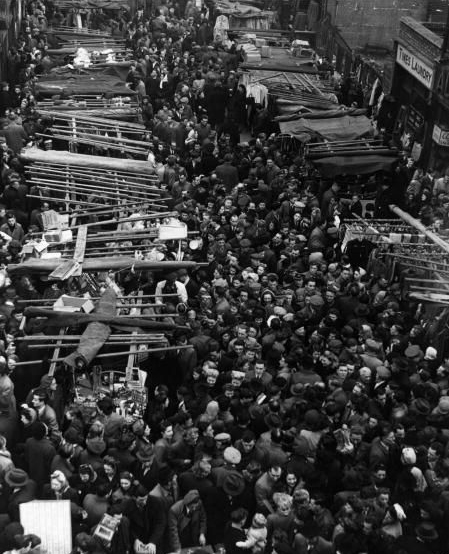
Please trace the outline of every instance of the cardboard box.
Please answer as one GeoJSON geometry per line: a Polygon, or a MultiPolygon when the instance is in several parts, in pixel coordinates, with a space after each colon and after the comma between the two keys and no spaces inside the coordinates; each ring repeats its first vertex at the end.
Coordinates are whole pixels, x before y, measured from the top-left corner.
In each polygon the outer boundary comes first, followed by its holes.
{"type": "Polygon", "coordinates": [[[62,253],[60,252],[47,252],[41,255],[41,259],[61,259],[62,257],[62,253]]]}
{"type": "Polygon", "coordinates": [[[57,299],[53,305],[53,310],[59,311],[72,312],[78,312],[91,313],[94,309],[94,305],[92,301],[88,298],[72,297],[67,295],[63,295],[57,299]]]}
{"type": "Polygon", "coordinates": [[[257,63],[261,62],[261,56],[259,51],[249,51],[251,52],[247,52],[245,57],[247,62],[256,63],[257,63]]]}
{"type": "Polygon", "coordinates": [[[62,230],[51,230],[53,231],[48,231],[43,234],[43,239],[48,243],[56,243],[61,241],[62,235],[62,230]]]}
{"type": "Polygon", "coordinates": [[[270,58],[271,56],[271,47],[265,45],[261,47],[261,57],[264,58],[270,58]]]}
{"type": "Polygon", "coordinates": [[[48,243],[44,240],[41,240],[43,241],[33,243],[34,249],[37,253],[38,254],[42,254],[46,251],[48,247],[48,243]]]}

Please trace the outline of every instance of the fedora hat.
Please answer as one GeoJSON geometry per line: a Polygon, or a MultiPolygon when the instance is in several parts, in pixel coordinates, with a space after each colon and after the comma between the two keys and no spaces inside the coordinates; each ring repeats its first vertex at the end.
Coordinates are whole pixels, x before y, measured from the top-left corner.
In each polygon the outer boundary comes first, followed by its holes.
{"type": "Polygon", "coordinates": [[[281,417],[277,414],[273,413],[268,413],[264,418],[264,420],[265,424],[269,427],[278,428],[278,429],[282,427],[282,421],[281,417]]]}
{"type": "Polygon", "coordinates": [[[235,472],[229,472],[226,476],[223,482],[223,486],[222,487],[225,493],[230,496],[237,496],[241,494],[245,488],[245,482],[243,477],[239,473],[235,472]]]}
{"type": "Polygon", "coordinates": [[[433,410],[433,413],[437,415],[448,415],[449,413],[449,396],[441,396],[438,403],[437,407],[433,410]]]}
{"type": "Polygon", "coordinates": [[[294,383],[290,388],[290,392],[292,396],[297,397],[302,396],[302,395],[304,391],[304,387],[302,383],[294,383]]]}
{"type": "Polygon", "coordinates": [[[431,411],[431,407],[429,401],[424,398],[417,398],[413,404],[412,405],[416,414],[425,416],[429,415],[431,411]]]}
{"type": "Polygon", "coordinates": [[[98,437],[90,439],[86,439],[86,444],[87,450],[88,450],[92,453],[98,455],[102,455],[106,449],[106,444],[104,440],[98,437]]]}
{"type": "Polygon", "coordinates": [[[139,461],[144,462],[150,461],[153,459],[154,455],[154,448],[152,444],[148,443],[143,443],[145,444],[141,444],[137,452],[136,453],[136,457],[137,457],[139,461]]]}
{"type": "Polygon", "coordinates": [[[4,477],[6,483],[12,488],[22,488],[27,484],[28,480],[28,474],[24,470],[17,468],[12,468],[7,471],[4,477]]]}
{"type": "Polygon", "coordinates": [[[438,533],[435,528],[434,524],[430,522],[421,522],[416,528],[416,534],[421,540],[426,541],[432,541],[438,539],[438,533]]]}

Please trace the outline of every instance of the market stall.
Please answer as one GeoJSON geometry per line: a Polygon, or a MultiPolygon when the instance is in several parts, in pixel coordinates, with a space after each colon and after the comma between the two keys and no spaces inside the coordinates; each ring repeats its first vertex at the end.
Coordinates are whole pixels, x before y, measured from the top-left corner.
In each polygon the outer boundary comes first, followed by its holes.
{"type": "Polygon", "coordinates": [[[80,145],[90,149],[106,149],[113,157],[133,154],[138,159],[147,159],[149,152],[149,142],[144,137],[146,130],[144,125],[116,120],[87,116],[77,112],[65,112],[40,109],[39,114],[52,120],[51,128],[46,133],[37,133],[38,137],[45,139],[53,139],[67,143],[70,150],[77,152],[80,145]]]}
{"type": "Polygon", "coordinates": [[[258,7],[241,2],[234,2],[230,0],[217,0],[215,6],[216,12],[229,18],[229,26],[237,29],[241,28],[253,30],[265,30],[270,29],[277,20],[277,13],[270,10],[264,10],[258,7]]]}

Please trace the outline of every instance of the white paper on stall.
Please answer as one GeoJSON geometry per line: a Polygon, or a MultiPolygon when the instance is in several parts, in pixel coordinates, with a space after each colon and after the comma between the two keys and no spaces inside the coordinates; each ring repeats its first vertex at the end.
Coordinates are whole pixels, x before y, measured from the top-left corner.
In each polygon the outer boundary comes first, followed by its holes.
{"type": "Polygon", "coordinates": [[[69,500],[38,500],[20,504],[20,521],[24,528],[26,534],[35,534],[41,539],[43,549],[52,554],[67,554],[71,552],[72,546],[71,511],[69,500]]]}

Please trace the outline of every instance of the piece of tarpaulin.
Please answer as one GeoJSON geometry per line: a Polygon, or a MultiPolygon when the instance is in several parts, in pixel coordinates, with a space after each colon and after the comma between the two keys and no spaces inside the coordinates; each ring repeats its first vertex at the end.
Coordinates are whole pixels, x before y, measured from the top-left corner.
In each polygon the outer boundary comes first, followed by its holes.
{"type": "Polygon", "coordinates": [[[341,175],[354,175],[369,174],[381,171],[391,171],[393,163],[397,162],[397,157],[373,155],[355,155],[353,156],[339,156],[324,158],[313,160],[313,164],[317,167],[323,177],[330,178],[341,175]]]}
{"type": "Polygon", "coordinates": [[[285,134],[289,134],[298,138],[305,133],[309,134],[314,139],[320,139],[332,141],[345,140],[356,140],[360,138],[371,137],[373,134],[373,128],[369,119],[365,115],[356,116],[344,115],[343,117],[318,119],[310,119],[304,118],[294,121],[279,122],[281,133],[285,134]]]}
{"type": "MultiPolygon", "coordinates": [[[[106,323],[100,322],[90,322],[87,326],[80,338],[79,344],[75,351],[65,357],[64,362],[67,366],[76,368],[77,360],[80,359],[85,363],[86,367],[91,363],[103,346],[111,334],[111,328],[106,323]]],[[[98,301],[95,309],[95,313],[104,316],[114,317],[116,315],[117,295],[115,291],[109,286],[104,292],[98,301]]]]}
{"type": "Polygon", "coordinates": [[[88,75],[72,76],[66,80],[43,80],[35,84],[36,93],[43,96],[62,95],[68,96],[75,95],[102,94],[106,91],[116,95],[131,96],[137,94],[127,87],[125,81],[113,76],[101,73],[95,76],[88,75]]]}
{"type": "Polygon", "coordinates": [[[279,122],[296,121],[303,118],[306,119],[317,119],[340,118],[346,115],[351,116],[357,116],[366,115],[367,110],[362,108],[352,108],[344,111],[339,107],[335,109],[327,110],[310,110],[301,105],[295,104],[295,112],[275,117],[275,121],[279,122]]]}

